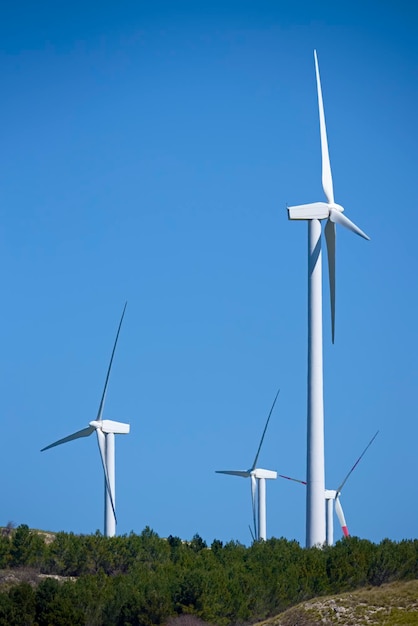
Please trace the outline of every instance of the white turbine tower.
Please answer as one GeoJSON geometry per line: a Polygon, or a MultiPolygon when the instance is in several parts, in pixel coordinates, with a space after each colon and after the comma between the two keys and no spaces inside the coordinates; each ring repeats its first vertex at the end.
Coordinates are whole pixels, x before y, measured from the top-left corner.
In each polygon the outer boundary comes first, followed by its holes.
{"type": "MultiPolygon", "coordinates": [[[[342,490],[348,479],[351,474],[357,466],[360,461],[377,436],[379,431],[377,431],[343,480],[338,489],[334,490],[325,489],[326,517],[326,545],[333,545],[334,541],[334,521],[333,517],[334,509],[338,519],[344,536],[348,537],[349,533],[345,517],[341,503],[340,498],[342,490]]],[[[279,477],[306,485],[308,482],[279,474],[279,477]]]]}
{"type": "Polygon", "coordinates": [[[280,389],[279,389],[275,397],[267,419],[257,452],[253,463],[250,469],[246,470],[219,470],[215,473],[227,474],[247,478],[251,478],[251,493],[253,520],[254,529],[253,538],[259,540],[266,540],[267,533],[266,528],[266,479],[277,479],[277,472],[256,467],[258,459],[264,438],[280,389]],[[256,498],[258,493],[258,503],[256,498]]]}
{"type": "Polygon", "coordinates": [[[97,436],[97,440],[104,473],[105,485],[105,509],[104,530],[105,536],[110,537],[114,536],[116,532],[115,489],[115,434],[128,434],[130,430],[130,425],[125,423],[102,419],[106,395],[112,364],[121,327],[127,304],[125,303],[116,336],[108,368],[103,391],[96,419],[90,422],[88,427],[76,432],[45,447],[40,451],[44,451],[54,447],[76,439],[86,437],[90,435],[95,431],[97,436]]]}
{"type": "Polygon", "coordinates": [[[325,235],[328,253],[332,332],[332,341],[334,341],[335,323],[335,224],[339,224],[366,239],[370,238],[343,214],[343,207],[335,203],[328,148],[320,78],[316,50],[314,53],[319,111],[322,164],[322,185],[327,201],[288,207],[288,217],[292,220],[308,220],[308,382],[307,473],[307,498],[306,545],[310,547],[324,544],[326,539],[325,522],[325,513],[323,503],[325,484],[324,455],[323,364],[322,321],[322,268],[321,245],[321,220],[326,219],[325,235]]]}

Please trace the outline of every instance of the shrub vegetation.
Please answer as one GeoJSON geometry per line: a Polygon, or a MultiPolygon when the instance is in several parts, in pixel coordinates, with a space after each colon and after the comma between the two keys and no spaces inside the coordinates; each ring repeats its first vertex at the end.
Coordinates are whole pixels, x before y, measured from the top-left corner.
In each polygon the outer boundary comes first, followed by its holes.
{"type": "Polygon", "coordinates": [[[13,584],[0,583],[0,626],[135,626],[213,624],[223,626],[260,621],[310,598],[396,581],[418,578],[418,540],[391,541],[387,539],[378,544],[354,537],[342,540],[332,547],[305,549],[294,541],[274,538],[254,543],[250,548],[236,542],[223,543],[217,539],[209,547],[198,534],[186,543],[177,537],[161,538],[148,527],[140,534],[108,538],[99,534],[78,536],[71,533],[58,533],[47,543],[42,534],[23,525],[0,537],[0,581],[9,580],[5,573],[32,572],[32,578],[13,584]]]}

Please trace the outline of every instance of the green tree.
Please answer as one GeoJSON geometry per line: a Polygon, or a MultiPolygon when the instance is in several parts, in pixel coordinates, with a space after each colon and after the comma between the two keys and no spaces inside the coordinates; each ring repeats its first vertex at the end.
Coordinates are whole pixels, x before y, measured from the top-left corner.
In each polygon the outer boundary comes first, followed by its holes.
{"type": "Polygon", "coordinates": [[[369,581],[369,575],[370,563],[372,562],[376,548],[371,542],[354,537],[348,537],[339,541],[333,546],[323,551],[326,556],[327,563],[326,565],[330,588],[332,592],[348,591],[364,585],[369,581]]]}
{"type": "Polygon", "coordinates": [[[61,576],[79,576],[87,572],[88,550],[83,537],[77,536],[72,533],[58,532],[54,540],[47,546],[43,568],[44,573],[63,575],[61,576]]]}
{"type": "Polygon", "coordinates": [[[10,550],[11,548],[11,542],[8,536],[0,535],[0,568],[5,568],[9,566],[11,558],[10,550]]]}
{"type": "Polygon", "coordinates": [[[12,610],[9,616],[9,626],[31,626],[35,624],[35,595],[31,586],[27,583],[22,583],[10,589],[9,596],[12,606],[12,610]]]}
{"type": "Polygon", "coordinates": [[[191,549],[195,552],[199,552],[207,548],[207,545],[205,541],[197,534],[195,534],[192,539],[190,543],[190,545],[191,549]]]}
{"type": "Polygon", "coordinates": [[[39,566],[42,564],[45,554],[45,543],[43,538],[35,531],[30,531],[28,526],[24,524],[18,527],[13,533],[10,551],[10,558],[11,566],[15,567],[23,565],[30,566],[39,566]]]}
{"type": "Polygon", "coordinates": [[[9,594],[5,593],[0,593],[0,626],[9,626],[12,624],[13,616],[13,603],[9,596],[9,594]]]}
{"type": "Polygon", "coordinates": [[[74,601],[73,587],[73,583],[60,583],[54,579],[48,578],[40,583],[36,591],[35,597],[36,605],[36,622],[37,626],[81,626],[85,624],[83,613],[74,601]]]}

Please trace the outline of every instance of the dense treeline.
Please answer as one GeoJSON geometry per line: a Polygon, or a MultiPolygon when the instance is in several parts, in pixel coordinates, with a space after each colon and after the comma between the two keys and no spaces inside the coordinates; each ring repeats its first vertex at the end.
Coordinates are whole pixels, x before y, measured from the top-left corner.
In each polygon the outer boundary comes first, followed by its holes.
{"type": "Polygon", "coordinates": [[[174,616],[192,614],[207,622],[222,626],[252,622],[266,618],[310,597],[350,590],[366,585],[379,585],[389,581],[418,578],[418,540],[406,540],[398,543],[386,540],[379,544],[355,538],[344,539],[333,547],[302,549],[297,542],[280,539],[257,542],[248,548],[236,542],[223,543],[215,540],[209,548],[197,534],[189,543],[171,536],[164,540],[147,527],[140,535],[106,538],[99,534],[83,536],[58,532],[50,543],[40,534],[22,524],[8,536],[0,536],[0,570],[29,568],[43,574],[73,577],[63,582],[52,578],[45,578],[37,585],[24,582],[6,587],[0,592],[0,626],[78,626],[147,626],[165,624],[174,616]]]}

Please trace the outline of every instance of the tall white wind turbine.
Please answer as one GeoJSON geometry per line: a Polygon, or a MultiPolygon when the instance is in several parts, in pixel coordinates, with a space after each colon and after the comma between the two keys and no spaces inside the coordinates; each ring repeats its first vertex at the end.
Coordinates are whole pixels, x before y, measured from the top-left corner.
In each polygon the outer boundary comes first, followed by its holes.
{"type": "Polygon", "coordinates": [[[102,419],[107,389],[114,356],[127,304],[125,303],[119,324],[108,368],[103,391],[96,419],[93,421],[89,422],[89,426],[55,442],[45,447],[40,451],[44,451],[57,446],[76,439],[86,437],[96,432],[97,440],[104,474],[105,488],[105,501],[104,532],[105,536],[110,537],[114,536],[116,532],[115,491],[115,434],[128,434],[130,431],[130,425],[125,423],[118,422],[111,420],[102,419]]]}
{"type": "Polygon", "coordinates": [[[277,472],[256,467],[258,459],[266,432],[280,389],[279,389],[275,397],[267,419],[257,452],[253,463],[250,469],[246,470],[219,470],[215,472],[218,473],[237,476],[245,478],[251,478],[251,494],[252,508],[254,531],[253,535],[256,540],[266,540],[267,535],[266,526],[266,479],[277,479],[277,472]]]}
{"type": "Polygon", "coordinates": [[[308,353],[307,460],[307,498],[306,543],[308,547],[322,545],[326,542],[325,515],[323,503],[325,484],[324,453],[323,363],[322,320],[322,287],[321,220],[326,219],[325,234],[328,253],[329,276],[331,307],[332,341],[334,341],[335,323],[335,225],[339,224],[366,239],[370,238],[343,214],[343,207],[335,203],[328,147],[323,103],[317,54],[314,52],[319,112],[322,164],[322,185],[327,201],[288,207],[288,217],[292,220],[308,220],[308,353]]]}
{"type": "MultiPolygon", "coordinates": [[[[334,490],[325,489],[326,517],[326,545],[333,545],[334,541],[334,521],[333,517],[334,509],[340,524],[344,536],[348,538],[349,534],[348,528],[340,499],[342,490],[348,479],[363,457],[377,436],[379,431],[377,431],[356,461],[338,488],[334,490]]],[[[308,485],[306,481],[301,480],[284,475],[279,474],[279,477],[306,485],[308,485]]]]}

